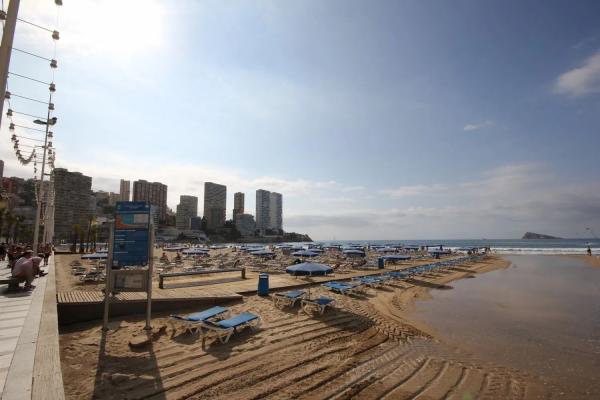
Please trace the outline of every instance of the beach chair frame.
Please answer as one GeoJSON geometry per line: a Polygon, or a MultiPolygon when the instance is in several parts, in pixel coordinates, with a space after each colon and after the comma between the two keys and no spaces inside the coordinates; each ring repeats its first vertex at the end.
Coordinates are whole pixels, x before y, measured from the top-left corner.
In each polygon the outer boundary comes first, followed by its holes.
{"type": "MultiPolygon", "coordinates": [[[[335,304],[335,300],[330,298],[325,298],[331,300],[323,305],[317,301],[320,299],[310,299],[306,298],[301,300],[301,307],[304,312],[309,315],[315,311],[316,311],[321,315],[323,315],[327,307],[331,307],[335,304]]],[[[323,300],[323,297],[319,298],[323,300]]]]}
{"type": "Polygon", "coordinates": [[[235,332],[239,332],[245,328],[249,328],[253,331],[259,330],[261,323],[261,317],[255,314],[256,318],[235,326],[233,327],[224,328],[209,321],[203,321],[199,323],[200,329],[199,331],[203,339],[211,336],[215,336],[222,344],[227,344],[231,337],[235,332]]]}
{"type": "MultiPolygon", "coordinates": [[[[189,332],[189,334],[200,333],[201,325],[201,320],[196,321],[188,320],[171,315],[170,320],[170,324],[174,334],[178,329],[183,329],[183,333],[189,332]]],[[[223,319],[229,318],[231,313],[229,308],[226,308],[225,310],[212,316],[207,318],[206,321],[217,321],[223,319]]]]}
{"type": "Polygon", "coordinates": [[[294,307],[295,303],[299,300],[306,299],[307,293],[303,291],[297,291],[302,293],[298,296],[293,297],[289,296],[290,291],[282,293],[273,293],[271,296],[275,307],[279,308],[283,308],[287,306],[294,307]]]}

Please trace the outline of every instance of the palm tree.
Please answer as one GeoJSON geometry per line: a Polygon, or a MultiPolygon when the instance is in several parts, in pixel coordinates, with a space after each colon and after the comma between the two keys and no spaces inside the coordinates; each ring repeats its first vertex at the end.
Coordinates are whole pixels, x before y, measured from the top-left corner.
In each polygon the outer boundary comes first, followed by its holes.
{"type": "Polygon", "coordinates": [[[75,224],[74,226],[73,224],[73,240],[72,251],[73,253],[77,253],[77,245],[78,239],[81,233],[81,228],[79,224],[75,224]]]}
{"type": "Polygon", "coordinates": [[[25,217],[19,215],[15,217],[14,227],[13,236],[13,241],[18,243],[18,239],[20,239],[22,227],[23,227],[23,222],[25,219],[25,217]]]}
{"type": "Polygon", "coordinates": [[[4,223],[7,212],[7,210],[6,208],[2,208],[1,210],[0,208],[0,243],[2,240],[4,223]]]}
{"type": "Polygon", "coordinates": [[[7,228],[7,232],[6,236],[7,242],[10,242],[11,234],[13,231],[14,225],[16,221],[16,217],[12,211],[8,211],[5,216],[5,220],[7,228]]]}

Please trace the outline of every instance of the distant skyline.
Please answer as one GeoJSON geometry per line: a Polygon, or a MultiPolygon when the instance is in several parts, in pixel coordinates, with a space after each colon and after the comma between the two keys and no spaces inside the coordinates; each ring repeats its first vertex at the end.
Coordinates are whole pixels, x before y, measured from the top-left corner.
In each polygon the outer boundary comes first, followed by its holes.
{"type": "MultiPolygon", "coordinates": [[[[63,5],[58,23],[61,37],[57,44],[55,147],[57,151],[56,166],[93,176],[93,189],[119,192],[119,179],[157,181],[168,185],[168,206],[174,210],[181,194],[203,198],[204,181],[227,185],[227,205],[233,205],[233,193],[246,192],[246,210],[254,210],[256,188],[284,194],[284,230],[307,233],[314,239],[519,238],[526,230],[565,237],[586,237],[586,226],[600,233],[600,23],[600,3],[593,1],[480,1],[426,2],[417,0],[365,2],[359,1],[179,1],[175,4],[151,0],[80,0],[63,5]]],[[[5,116],[0,139],[0,158],[5,161],[4,176],[33,177],[32,168],[16,163],[5,116]]],[[[49,27],[56,23],[53,1],[34,0],[22,3],[20,17],[49,27]]],[[[19,23],[14,46],[44,55],[52,55],[51,43],[38,39],[38,32],[19,23]]],[[[10,70],[47,80],[52,74],[42,61],[14,53],[10,70]]],[[[38,97],[36,88],[10,77],[9,90],[38,97]]],[[[13,101],[13,107],[37,115],[44,111],[29,104],[13,101]]]]}

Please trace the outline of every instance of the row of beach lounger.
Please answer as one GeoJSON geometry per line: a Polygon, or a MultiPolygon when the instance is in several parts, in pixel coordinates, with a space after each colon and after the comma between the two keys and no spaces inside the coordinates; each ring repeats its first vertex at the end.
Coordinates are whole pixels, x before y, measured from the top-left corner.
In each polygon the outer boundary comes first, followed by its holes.
{"type": "Polygon", "coordinates": [[[342,294],[351,294],[364,293],[369,288],[377,288],[390,283],[394,280],[403,280],[417,275],[421,275],[444,269],[450,268],[470,262],[477,262],[483,259],[484,255],[476,255],[474,256],[467,256],[438,262],[434,263],[416,266],[398,271],[389,271],[378,275],[374,275],[355,277],[350,281],[337,281],[327,282],[321,285],[334,292],[342,294]]]}
{"type": "MultiPolygon", "coordinates": [[[[174,331],[181,327],[186,331],[199,333],[203,338],[211,336],[215,336],[221,343],[227,343],[233,334],[247,327],[256,330],[260,325],[261,320],[258,315],[249,312],[245,312],[231,317],[229,308],[217,306],[200,312],[184,315],[170,315],[171,325],[174,331]]],[[[294,290],[283,293],[276,293],[272,295],[275,306],[282,308],[286,306],[292,307],[300,300],[302,309],[307,313],[316,312],[323,314],[326,308],[333,305],[334,300],[324,296],[314,299],[310,299],[304,291],[298,290],[294,290]]]]}
{"type": "MultiPolygon", "coordinates": [[[[171,324],[174,330],[177,330],[178,325],[183,327],[185,331],[197,332],[203,337],[214,335],[222,343],[227,343],[233,334],[247,327],[255,330],[260,326],[261,320],[259,316],[250,312],[244,312],[231,317],[229,308],[216,306],[203,311],[186,315],[171,315],[171,324]]],[[[445,268],[449,268],[469,262],[480,261],[483,256],[469,256],[456,259],[448,260],[430,264],[416,266],[399,271],[389,271],[379,275],[356,277],[348,282],[337,281],[327,282],[322,285],[332,291],[343,294],[350,294],[363,291],[370,287],[376,288],[396,280],[409,278],[416,275],[420,275],[445,268]]],[[[331,307],[336,303],[334,299],[324,296],[312,299],[302,290],[292,290],[282,293],[273,293],[272,298],[275,306],[279,308],[292,307],[299,301],[303,311],[310,314],[316,312],[322,315],[327,307],[331,307]]]]}
{"type": "Polygon", "coordinates": [[[231,317],[229,308],[216,306],[204,311],[185,315],[171,315],[171,326],[175,331],[179,327],[183,327],[184,331],[188,331],[192,333],[197,332],[203,337],[214,335],[222,343],[227,343],[233,334],[247,327],[254,330],[259,327],[261,321],[258,315],[249,312],[245,312],[231,317]]]}

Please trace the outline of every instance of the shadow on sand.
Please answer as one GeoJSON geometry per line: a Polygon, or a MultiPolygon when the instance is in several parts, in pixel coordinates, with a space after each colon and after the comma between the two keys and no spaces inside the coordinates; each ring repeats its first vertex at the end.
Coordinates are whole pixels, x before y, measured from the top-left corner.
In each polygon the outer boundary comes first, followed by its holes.
{"type": "Polygon", "coordinates": [[[136,362],[141,358],[137,356],[127,356],[108,354],[106,350],[107,332],[102,330],[102,333],[99,350],[99,356],[96,375],[94,384],[93,399],[103,399],[107,398],[118,399],[125,399],[132,396],[118,387],[125,382],[129,386],[137,382],[143,385],[144,389],[154,392],[153,398],[158,399],[166,399],[162,381],[159,370],[157,361],[153,347],[153,340],[157,340],[157,336],[164,334],[161,329],[158,333],[146,332],[148,344],[142,347],[131,350],[139,354],[146,353],[148,357],[145,357],[143,374],[140,374],[139,367],[136,362]],[[134,366],[128,370],[128,365],[134,366]]]}

